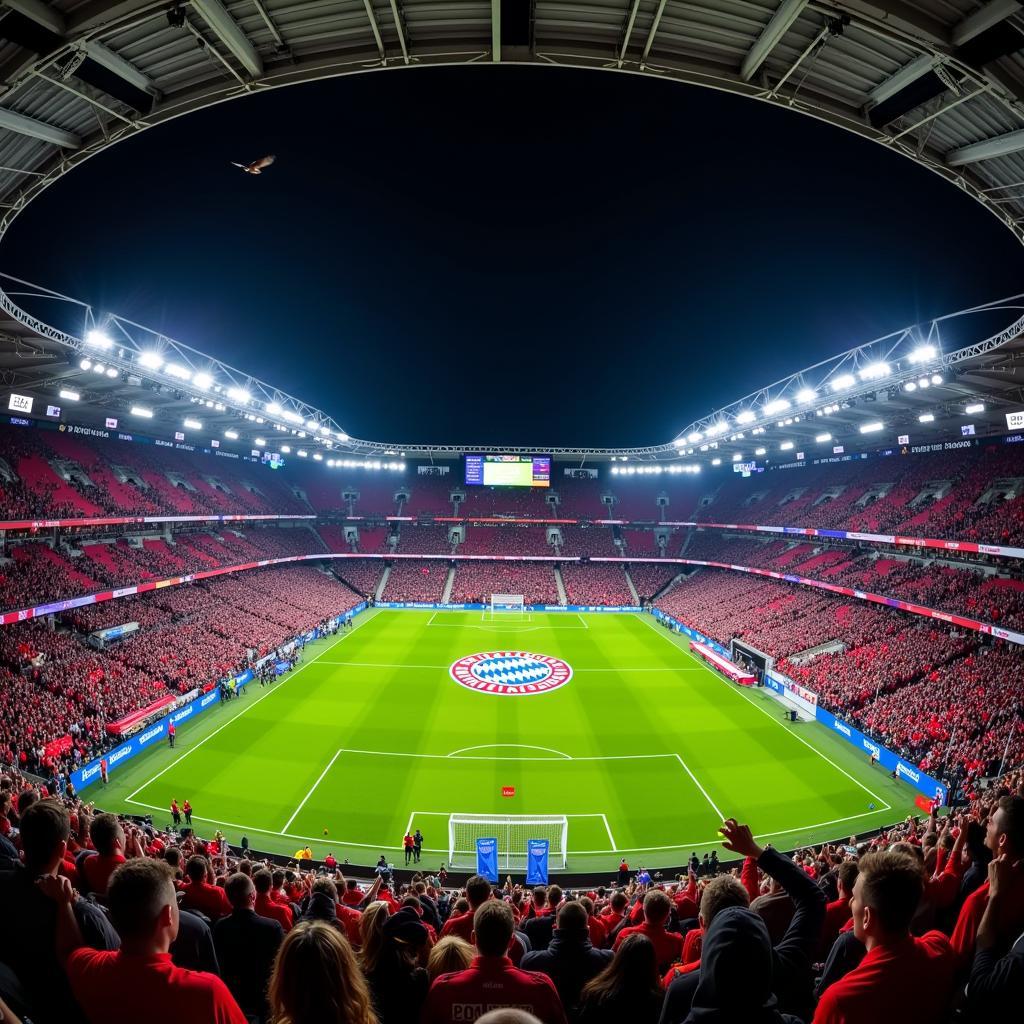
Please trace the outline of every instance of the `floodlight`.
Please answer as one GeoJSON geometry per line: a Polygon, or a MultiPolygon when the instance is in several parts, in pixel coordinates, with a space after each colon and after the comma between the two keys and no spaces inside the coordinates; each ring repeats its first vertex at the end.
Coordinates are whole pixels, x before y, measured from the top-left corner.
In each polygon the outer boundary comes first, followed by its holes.
{"type": "Polygon", "coordinates": [[[717,422],[706,429],[706,436],[711,437],[719,436],[728,431],[729,427],[727,421],[722,420],[717,422]]]}
{"type": "Polygon", "coordinates": [[[861,425],[859,429],[862,434],[874,433],[884,429],[884,424],[880,421],[874,421],[861,425]]]}
{"type": "Polygon", "coordinates": [[[266,445],[266,440],[260,437],[254,438],[254,444],[259,447],[262,447],[266,445]]]}
{"type": "Polygon", "coordinates": [[[398,466],[399,470],[401,471],[405,471],[406,467],[406,466],[405,462],[400,462],[398,466]]]}
{"type": "Polygon", "coordinates": [[[687,444],[686,439],[682,437],[678,437],[673,441],[673,445],[678,448],[683,447],[687,444]]]}
{"type": "MultiPolygon", "coordinates": [[[[202,390],[207,390],[213,386],[214,382],[212,375],[206,372],[201,371],[196,373],[192,379],[194,386],[202,390]]],[[[170,372],[167,368],[165,372],[170,372]]]]}
{"type": "Polygon", "coordinates": [[[313,457],[315,461],[322,461],[323,459],[322,455],[318,452],[314,453],[313,457]]]}
{"type": "Polygon", "coordinates": [[[193,418],[186,418],[183,422],[183,426],[189,429],[196,430],[202,430],[202,422],[193,418]]]}
{"type": "Polygon", "coordinates": [[[786,398],[780,398],[767,403],[762,408],[762,414],[766,416],[772,416],[780,412],[787,410],[791,407],[791,403],[786,398]]]}
{"type": "Polygon", "coordinates": [[[720,466],[722,462],[721,458],[716,458],[712,460],[712,465],[715,466],[720,466]]]}
{"type": "Polygon", "coordinates": [[[694,465],[694,466],[690,468],[693,473],[700,473],[701,469],[702,468],[698,465],[694,465]]]}
{"type": "Polygon", "coordinates": [[[618,467],[614,466],[611,469],[611,474],[614,475],[618,475],[618,467]]]}
{"type": "Polygon", "coordinates": [[[81,396],[79,392],[68,389],[61,389],[59,392],[59,397],[65,400],[72,401],[79,401],[81,396]]]}
{"type": "Polygon", "coordinates": [[[928,388],[931,384],[930,378],[921,378],[917,383],[919,388],[923,390],[928,388]]]}
{"type": "Polygon", "coordinates": [[[937,351],[934,345],[929,344],[925,344],[914,349],[909,355],[908,359],[911,364],[915,364],[932,360],[937,357],[937,351]]]}
{"type": "Polygon", "coordinates": [[[285,454],[291,454],[291,448],[286,445],[281,445],[281,452],[285,454]]]}
{"type": "Polygon", "coordinates": [[[766,449],[763,447],[755,449],[755,455],[762,456],[766,454],[766,449]]]}
{"type": "Polygon", "coordinates": [[[104,364],[98,362],[93,365],[93,371],[98,374],[103,375],[106,369],[104,364]]]}
{"type": "Polygon", "coordinates": [[[973,403],[965,407],[965,413],[968,414],[982,413],[985,411],[985,407],[983,403],[973,403]]]}
{"type": "Polygon", "coordinates": [[[281,415],[282,409],[278,402],[271,402],[266,404],[265,408],[267,413],[274,416],[281,415]]]}
{"type": "Polygon", "coordinates": [[[818,443],[824,443],[832,440],[832,435],[828,432],[817,435],[814,440],[818,443]]]}
{"type": "Polygon", "coordinates": [[[286,410],[280,415],[289,422],[302,424],[303,420],[301,415],[291,410],[286,410]]]}
{"type": "Polygon", "coordinates": [[[113,367],[109,367],[106,371],[106,376],[111,379],[116,379],[119,375],[117,369],[113,367]]]}
{"type": "Polygon", "coordinates": [[[818,398],[817,393],[814,389],[805,387],[798,391],[796,397],[798,403],[803,404],[808,404],[813,402],[818,398]]]}
{"type": "Polygon", "coordinates": [[[345,442],[349,440],[349,436],[344,431],[340,431],[335,435],[339,441],[345,442]]]}
{"type": "Polygon", "coordinates": [[[736,415],[736,422],[741,425],[748,424],[755,421],[757,417],[755,412],[751,410],[745,410],[736,415]]]}
{"type": "Polygon", "coordinates": [[[304,450],[299,449],[297,453],[298,456],[303,458],[307,457],[308,453],[304,450]]]}
{"type": "Polygon", "coordinates": [[[904,384],[904,390],[911,393],[917,390],[917,385],[914,381],[909,381],[904,384]]]}
{"type": "Polygon", "coordinates": [[[306,421],[306,426],[308,430],[312,431],[316,431],[318,428],[318,422],[312,418],[306,421]]]}
{"type": "Polygon", "coordinates": [[[83,358],[80,362],[80,368],[85,371],[89,370],[92,366],[92,361],[88,358],[83,358]]]}
{"type": "Polygon", "coordinates": [[[139,355],[137,361],[141,366],[155,370],[159,370],[164,364],[164,359],[158,352],[152,351],[147,351],[139,355]]]}
{"type": "Polygon", "coordinates": [[[918,419],[920,423],[929,423],[934,422],[935,418],[934,414],[928,413],[924,413],[919,416],[918,419]]]}
{"type": "Polygon", "coordinates": [[[794,443],[790,441],[787,441],[780,444],[780,450],[785,451],[792,450],[794,447],[794,443]]]}
{"type": "Polygon", "coordinates": [[[688,443],[694,444],[701,440],[703,435],[698,431],[694,431],[687,435],[686,439],[688,443]]]}
{"type": "Polygon", "coordinates": [[[114,344],[111,338],[101,330],[93,329],[86,332],[85,341],[90,346],[103,350],[110,349],[114,344]]]}
{"type": "Polygon", "coordinates": [[[863,368],[859,371],[859,375],[862,380],[872,380],[881,378],[891,374],[891,368],[889,364],[885,362],[875,362],[863,368]]]}
{"type": "Polygon", "coordinates": [[[153,412],[147,408],[139,406],[132,406],[130,410],[132,415],[144,418],[153,418],[153,412]]]}
{"type": "Polygon", "coordinates": [[[943,378],[940,374],[936,373],[931,376],[931,383],[934,385],[941,385],[943,382],[943,378]]]}
{"type": "Polygon", "coordinates": [[[229,387],[226,392],[227,397],[236,402],[243,405],[248,404],[251,400],[251,394],[243,388],[237,387],[229,387]]]}
{"type": "Polygon", "coordinates": [[[831,383],[831,387],[833,391],[839,391],[847,389],[855,385],[856,381],[852,374],[842,374],[835,378],[831,383]]]}
{"type": "Polygon", "coordinates": [[[229,429],[224,431],[224,437],[231,440],[237,440],[239,436],[237,432],[229,429]]]}
{"type": "Polygon", "coordinates": [[[734,453],[732,457],[732,462],[741,462],[743,457],[741,453],[734,453]]]}

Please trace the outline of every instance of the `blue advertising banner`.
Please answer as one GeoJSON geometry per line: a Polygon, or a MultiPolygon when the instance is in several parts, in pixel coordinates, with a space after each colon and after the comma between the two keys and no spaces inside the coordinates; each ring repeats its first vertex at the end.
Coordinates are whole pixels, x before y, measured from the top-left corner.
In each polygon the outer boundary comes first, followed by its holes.
{"type": "Polygon", "coordinates": [[[476,842],[477,858],[477,873],[493,884],[499,881],[498,871],[497,838],[478,838],[476,842]]]}
{"type": "Polygon", "coordinates": [[[243,691],[245,686],[255,678],[254,674],[251,669],[247,669],[246,671],[234,678],[235,689],[239,694],[243,691]]]}
{"type": "Polygon", "coordinates": [[[548,885],[549,848],[549,839],[532,839],[527,841],[527,862],[526,885],[548,885]]]}
{"type": "Polygon", "coordinates": [[[168,723],[173,722],[176,726],[219,702],[220,698],[219,687],[180,707],[112,749],[102,758],[98,758],[71,773],[70,779],[77,792],[101,778],[101,761],[106,760],[108,776],[121,764],[166,738],[168,723]]]}

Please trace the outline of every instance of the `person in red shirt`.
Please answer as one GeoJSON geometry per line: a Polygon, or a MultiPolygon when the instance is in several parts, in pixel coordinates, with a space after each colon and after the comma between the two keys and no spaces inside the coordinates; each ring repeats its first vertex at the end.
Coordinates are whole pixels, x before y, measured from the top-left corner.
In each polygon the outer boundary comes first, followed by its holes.
{"type": "MultiPolygon", "coordinates": [[[[1013,864],[1024,857],[1024,796],[1005,796],[1000,799],[994,812],[989,815],[984,843],[994,858],[1004,856],[1013,864]]],[[[967,898],[962,906],[951,940],[961,970],[969,966],[973,957],[976,935],[988,901],[989,885],[987,880],[967,898]]],[[[1001,913],[996,925],[1000,933],[1011,943],[1024,929],[1024,878],[1018,878],[1001,899],[1001,913]]]]}
{"type": "Polygon", "coordinates": [[[205,858],[197,855],[190,858],[186,865],[186,883],[181,887],[183,908],[200,912],[213,922],[232,913],[232,907],[223,889],[207,882],[209,866],[205,858]]]}
{"type": "Polygon", "coordinates": [[[619,891],[612,894],[609,905],[601,915],[602,922],[605,923],[609,936],[623,920],[628,904],[628,899],[624,892],[619,891]]]}
{"type": "Polygon", "coordinates": [[[293,916],[291,908],[276,901],[271,896],[273,877],[268,870],[263,869],[254,873],[253,880],[256,891],[256,901],[254,909],[257,915],[270,918],[279,922],[286,933],[291,930],[293,923],[293,916]]]}
{"type": "Polygon", "coordinates": [[[403,845],[405,856],[405,863],[408,867],[413,855],[414,845],[414,838],[408,831],[403,838],[403,845]]]}
{"type": "Polygon", "coordinates": [[[113,922],[122,940],[118,951],[96,951],[83,945],[71,907],[75,894],[66,879],[53,878],[44,889],[58,905],[57,947],[76,999],[91,1024],[136,1024],[141,1012],[148,1024],[178,1024],[182,1021],[201,1021],[205,1024],[246,1024],[246,1018],[222,980],[215,975],[181,969],[173,964],[169,950],[178,933],[179,915],[171,871],[164,862],[140,857],[121,866],[111,877],[107,900],[113,922]]]}
{"type": "Polygon", "coordinates": [[[665,971],[669,965],[680,958],[682,953],[683,939],[681,935],[667,932],[665,926],[671,912],[671,900],[662,890],[654,890],[647,893],[643,902],[643,910],[644,920],[642,924],[622,929],[616,938],[613,949],[617,950],[629,934],[642,934],[649,938],[654,946],[660,971],[665,971]]]}
{"type": "Polygon", "coordinates": [[[337,867],[338,862],[331,852],[328,852],[323,863],[326,868],[332,871],[337,867]]]}
{"type": "Polygon", "coordinates": [[[491,896],[491,884],[483,876],[475,875],[468,879],[466,887],[466,895],[471,908],[464,913],[449,917],[442,928],[441,938],[454,934],[468,942],[472,943],[472,937],[474,925],[474,914],[491,896]]]}
{"type": "Polygon", "coordinates": [[[879,1021],[912,1019],[919,1024],[936,1024],[946,1019],[955,979],[955,955],[945,934],[933,930],[918,938],[911,935],[910,926],[924,893],[924,880],[919,864],[910,854],[891,851],[865,855],[861,860],[851,902],[854,934],[867,950],[859,965],[828,987],[822,994],[812,1024],[875,1024],[879,1021]]]}
{"type": "Polygon", "coordinates": [[[579,897],[579,902],[587,912],[588,918],[587,922],[590,941],[595,950],[607,948],[608,928],[604,922],[594,914],[595,909],[593,899],[588,896],[579,897]]]}
{"type": "Polygon", "coordinates": [[[181,810],[184,816],[185,824],[191,828],[192,822],[192,806],[187,798],[183,802],[181,810]]]}
{"type": "Polygon", "coordinates": [[[859,868],[855,861],[845,861],[838,867],[837,878],[838,898],[826,905],[819,951],[820,958],[824,959],[827,955],[844,924],[850,919],[852,913],[850,905],[859,868]]]}
{"type": "MultiPolygon", "coordinates": [[[[90,839],[96,852],[92,854],[86,852],[81,854],[76,866],[83,885],[88,887],[88,891],[101,896],[106,893],[109,880],[116,868],[126,861],[125,853],[126,838],[124,830],[114,814],[104,813],[93,818],[90,824],[90,839]]],[[[135,851],[135,855],[139,855],[140,851],[135,851]]]]}
{"type": "Polygon", "coordinates": [[[491,1010],[512,1006],[533,1014],[544,1024],[567,1024],[559,994],[547,975],[516,969],[505,954],[513,935],[514,919],[510,907],[501,900],[486,900],[474,914],[473,940],[479,952],[468,969],[438,976],[430,988],[421,1018],[421,1024],[457,1024],[474,1020],[491,1010]]]}

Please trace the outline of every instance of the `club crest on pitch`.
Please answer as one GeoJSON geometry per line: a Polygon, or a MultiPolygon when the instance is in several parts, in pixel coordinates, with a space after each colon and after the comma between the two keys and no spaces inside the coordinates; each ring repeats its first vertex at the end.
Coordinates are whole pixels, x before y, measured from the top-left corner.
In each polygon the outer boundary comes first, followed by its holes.
{"type": "Polygon", "coordinates": [[[562,659],[538,653],[519,651],[493,651],[467,655],[454,662],[450,668],[450,675],[459,685],[478,692],[507,696],[533,695],[550,692],[564,686],[572,677],[573,671],[570,665],[562,659]]]}

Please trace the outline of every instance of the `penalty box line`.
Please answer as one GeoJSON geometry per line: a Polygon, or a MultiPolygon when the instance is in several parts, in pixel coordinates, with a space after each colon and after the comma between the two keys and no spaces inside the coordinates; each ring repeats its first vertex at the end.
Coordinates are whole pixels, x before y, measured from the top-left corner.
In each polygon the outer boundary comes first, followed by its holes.
{"type": "MultiPolygon", "coordinates": [[[[577,855],[584,853],[615,853],[619,851],[605,814],[600,812],[586,813],[567,813],[562,816],[568,819],[579,818],[600,818],[604,825],[611,847],[611,851],[578,851],[577,855]]],[[[407,834],[411,829],[416,817],[442,817],[446,819],[450,818],[452,814],[461,812],[434,812],[414,811],[410,815],[406,830],[407,834]]],[[[569,855],[573,852],[569,850],[565,853],[569,855]]],[[[496,819],[502,815],[495,815],[496,819]]],[[[530,817],[528,814],[521,817],[530,817]]]]}
{"type": "Polygon", "coordinates": [[[136,803],[135,797],[163,775],[201,747],[220,732],[271,695],[281,691],[288,682],[310,666],[317,663],[323,656],[333,649],[368,621],[372,621],[380,612],[375,608],[372,614],[353,625],[353,629],[337,638],[318,655],[294,671],[283,681],[270,687],[266,692],[244,707],[227,721],[197,742],[126,797],[126,802],[136,803]]]}
{"type": "MultiPolygon", "coordinates": [[[[712,671],[713,676],[726,684],[729,691],[735,693],[781,728],[788,735],[797,740],[846,777],[883,806],[878,809],[885,811],[893,809],[890,804],[871,790],[824,753],[795,732],[786,728],[784,724],[743,692],[741,688],[730,685],[716,673],[712,671]]],[[[672,635],[661,632],[641,613],[641,618],[657,635],[661,636],[674,647],[699,665],[706,671],[711,671],[686,649],[672,639],[672,635]]]]}

